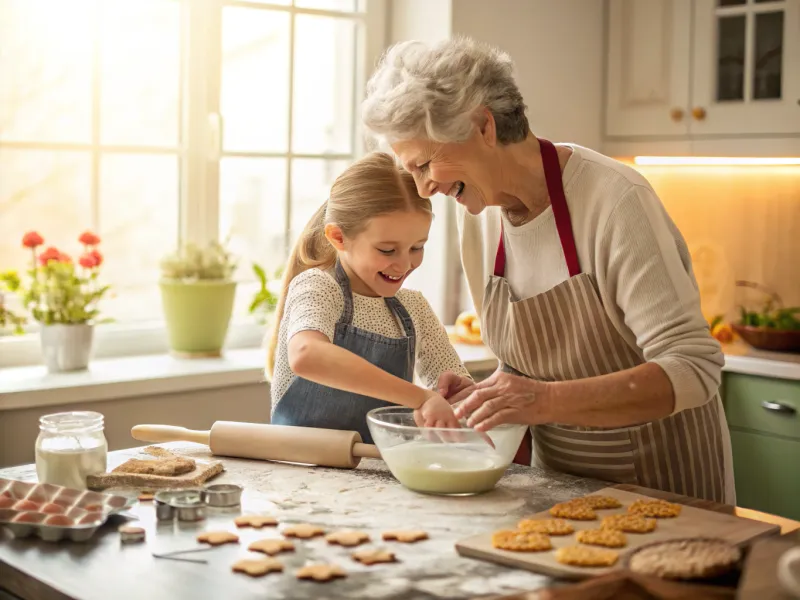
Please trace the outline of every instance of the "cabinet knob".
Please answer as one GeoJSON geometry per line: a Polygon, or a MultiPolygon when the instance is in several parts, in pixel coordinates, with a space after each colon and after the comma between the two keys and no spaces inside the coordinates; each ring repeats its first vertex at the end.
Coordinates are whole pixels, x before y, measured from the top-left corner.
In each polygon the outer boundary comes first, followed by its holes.
{"type": "Polygon", "coordinates": [[[788,404],[780,402],[762,401],[761,404],[762,408],[769,411],[785,414],[796,414],[796,408],[788,404]]]}
{"type": "Polygon", "coordinates": [[[684,117],[684,113],[683,109],[679,108],[673,108],[670,112],[670,116],[673,121],[676,122],[680,122],[683,118],[684,117]]]}
{"type": "Polygon", "coordinates": [[[705,119],[706,117],[706,111],[704,108],[700,107],[695,107],[692,111],[692,115],[696,120],[701,121],[705,119]]]}

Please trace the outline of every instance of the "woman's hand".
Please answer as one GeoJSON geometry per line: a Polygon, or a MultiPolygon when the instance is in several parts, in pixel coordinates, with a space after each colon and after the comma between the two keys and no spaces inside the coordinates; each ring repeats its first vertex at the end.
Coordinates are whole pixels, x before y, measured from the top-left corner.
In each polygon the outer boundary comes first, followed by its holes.
{"type": "MultiPolygon", "coordinates": [[[[503,424],[520,424],[533,425],[545,422],[546,396],[549,384],[505,372],[498,369],[494,374],[474,387],[456,409],[455,413],[458,418],[468,417],[467,425],[479,431],[486,431],[503,424]]],[[[462,400],[456,396],[455,401],[462,400]]],[[[462,394],[468,393],[465,389],[462,394]]]]}
{"type": "Polygon", "coordinates": [[[452,404],[462,398],[462,396],[456,396],[462,391],[473,386],[475,382],[469,378],[461,376],[452,372],[448,371],[442,373],[438,379],[437,388],[438,393],[452,404]]]}
{"type": "Polygon", "coordinates": [[[461,428],[459,422],[449,402],[439,394],[433,392],[424,403],[414,413],[414,419],[418,426],[423,427],[454,428],[461,428]]]}

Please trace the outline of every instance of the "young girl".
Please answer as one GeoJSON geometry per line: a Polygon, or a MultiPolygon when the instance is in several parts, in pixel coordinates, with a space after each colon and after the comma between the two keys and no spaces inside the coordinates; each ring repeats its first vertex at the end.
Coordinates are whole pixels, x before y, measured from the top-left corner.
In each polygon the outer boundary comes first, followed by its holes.
{"type": "Polygon", "coordinates": [[[364,441],[372,442],[365,416],[370,409],[397,404],[417,409],[415,416],[420,425],[442,427],[459,427],[450,404],[435,389],[442,373],[451,372],[443,381],[461,380],[463,386],[471,382],[442,325],[421,293],[401,288],[404,281],[421,263],[432,219],[430,200],[419,197],[412,174],[399,169],[390,155],[375,152],[349,166],[333,183],[329,199],[318,209],[302,233],[292,253],[284,277],[284,289],[277,310],[277,321],[268,350],[267,373],[271,377],[272,423],[358,431],[364,441]],[[415,369],[424,389],[412,383],[415,369]]]}

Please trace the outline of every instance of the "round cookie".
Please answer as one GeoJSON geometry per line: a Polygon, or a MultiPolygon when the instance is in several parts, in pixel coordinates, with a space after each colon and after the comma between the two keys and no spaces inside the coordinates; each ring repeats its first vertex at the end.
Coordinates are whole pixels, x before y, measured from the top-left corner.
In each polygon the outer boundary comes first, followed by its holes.
{"type": "Polygon", "coordinates": [[[629,533],[648,533],[656,530],[656,521],[636,514],[618,514],[604,517],[601,523],[601,529],[610,529],[617,530],[629,533]]]}
{"type": "Polygon", "coordinates": [[[613,529],[592,529],[579,531],[576,536],[578,542],[584,544],[614,548],[624,547],[627,542],[626,538],[623,532],[613,529]]]}
{"type": "Polygon", "coordinates": [[[550,550],[552,546],[549,536],[541,533],[506,530],[495,532],[492,537],[492,543],[493,547],[500,549],[518,552],[536,552],[550,550]]]}
{"type": "Polygon", "coordinates": [[[518,522],[518,527],[521,531],[528,532],[543,533],[543,534],[560,536],[561,535],[568,535],[574,532],[573,526],[563,519],[525,519],[518,522]]]}
{"type": "Polygon", "coordinates": [[[618,559],[618,552],[611,550],[586,546],[573,545],[560,548],[556,551],[555,557],[558,562],[569,565],[581,567],[608,567],[613,565],[618,559]]]}
{"type": "Polygon", "coordinates": [[[681,580],[706,579],[723,575],[737,568],[742,556],[738,548],[722,540],[698,538],[675,540],[650,544],[635,551],[628,559],[628,568],[634,572],[668,579],[681,580]]]}
{"type": "Polygon", "coordinates": [[[681,513],[681,506],[677,504],[667,502],[659,499],[650,500],[636,499],[628,508],[628,512],[632,514],[638,514],[645,517],[662,518],[675,518],[681,513]]]}

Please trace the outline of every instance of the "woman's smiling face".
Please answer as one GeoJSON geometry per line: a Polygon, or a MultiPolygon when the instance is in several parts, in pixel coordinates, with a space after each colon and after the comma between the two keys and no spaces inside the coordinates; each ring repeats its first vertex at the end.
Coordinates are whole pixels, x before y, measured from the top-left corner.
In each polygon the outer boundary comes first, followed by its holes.
{"type": "Polygon", "coordinates": [[[486,206],[496,205],[499,191],[498,179],[492,175],[499,172],[492,167],[496,162],[496,151],[493,126],[489,132],[476,127],[468,141],[457,143],[439,143],[424,139],[415,139],[398,142],[392,145],[393,151],[400,159],[405,169],[413,174],[420,197],[431,197],[438,192],[453,197],[472,214],[476,215],[483,211],[486,206]]]}

